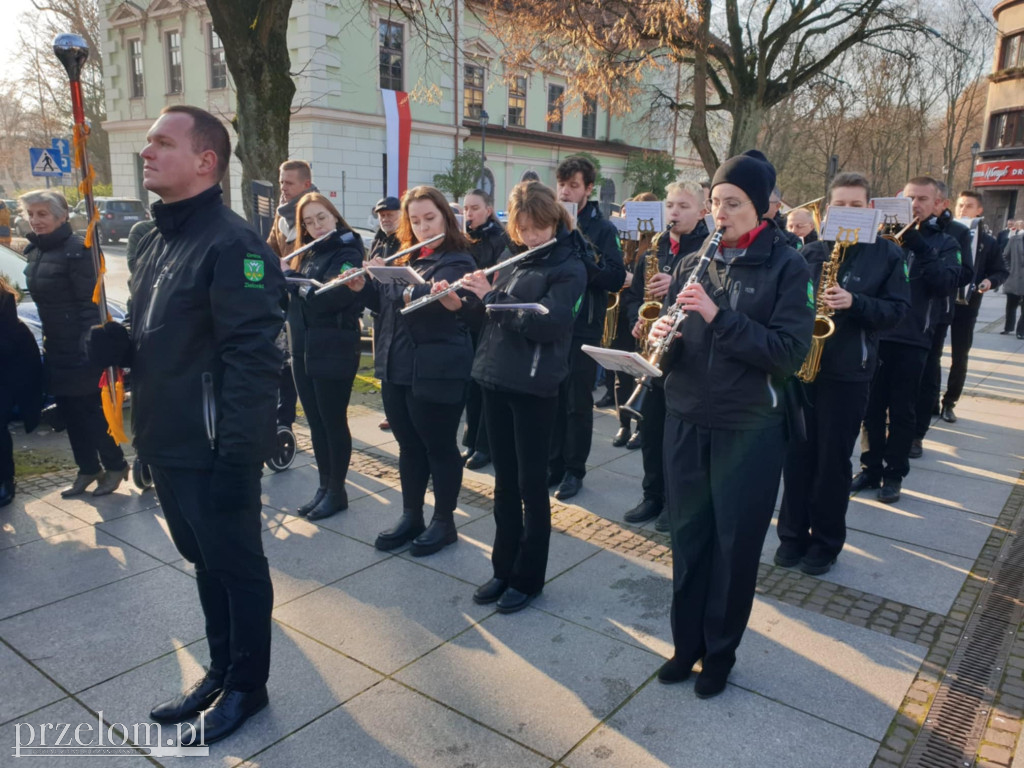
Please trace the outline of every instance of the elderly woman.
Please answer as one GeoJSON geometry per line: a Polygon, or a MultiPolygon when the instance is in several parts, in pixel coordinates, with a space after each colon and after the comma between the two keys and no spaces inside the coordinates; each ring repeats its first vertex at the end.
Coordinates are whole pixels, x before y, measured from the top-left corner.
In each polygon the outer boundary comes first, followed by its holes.
{"type": "Polygon", "coordinates": [[[94,497],[112,493],[128,475],[128,467],[121,449],[108,433],[102,407],[99,385],[101,370],[88,362],[83,344],[90,328],[98,322],[97,308],[92,299],[97,277],[94,265],[81,237],[74,235],[68,220],[68,205],[62,194],[48,190],[37,190],[21,196],[18,202],[33,231],[28,236],[31,245],[25,250],[27,287],[37,306],[43,329],[47,393],[52,394],[65,421],[78,473],[73,484],[60,493],[64,497],[82,495],[95,481],[94,497]]]}

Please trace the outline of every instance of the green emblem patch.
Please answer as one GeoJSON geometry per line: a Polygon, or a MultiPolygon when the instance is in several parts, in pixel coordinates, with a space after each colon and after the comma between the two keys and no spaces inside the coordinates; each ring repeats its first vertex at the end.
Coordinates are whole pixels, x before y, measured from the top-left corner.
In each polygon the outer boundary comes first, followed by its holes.
{"type": "Polygon", "coordinates": [[[265,268],[263,258],[256,254],[248,253],[243,261],[243,273],[246,280],[249,284],[245,287],[258,288],[263,288],[262,282],[265,275],[265,268]]]}
{"type": "Polygon", "coordinates": [[[960,265],[962,264],[962,258],[961,253],[958,249],[957,254],[957,264],[960,265]]]}
{"type": "Polygon", "coordinates": [[[583,299],[583,295],[582,294],[577,300],[573,308],[572,313],[574,319],[577,316],[583,299]]]}
{"type": "Polygon", "coordinates": [[[904,260],[903,265],[903,270],[905,277],[906,281],[909,282],[909,267],[908,265],[904,260]]]}
{"type": "Polygon", "coordinates": [[[815,300],[813,282],[809,280],[807,286],[808,307],[813,310],[815,307],[815,300]]]}

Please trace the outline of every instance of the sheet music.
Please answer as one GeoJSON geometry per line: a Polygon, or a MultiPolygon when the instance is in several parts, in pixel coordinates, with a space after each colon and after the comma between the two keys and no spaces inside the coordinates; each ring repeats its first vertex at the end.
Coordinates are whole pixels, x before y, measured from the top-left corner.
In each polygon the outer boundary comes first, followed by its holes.
{"type": "Polygon", "coordinates": [[[624,213],[625,229],[630,232],[636,232],[640,234],[661,232],[664,228],[664,203],[660,201],[627,201],[624,205],[624,213]]]}
{"type": "Polygon", "coordinates": [[[902,228],[911,223],[913,216],[910,198],[894,197],[887,198],[873,198],[871,201],[873,205],[874,209],[881,211],[882,215],[881,223],[885,223],[885,216],[893,216],[902,228]]]}
{"type": "Polygon", "coordinates": [[[571,202],[559,201],[560,203],[566,210],[574,221],[576,220],[577,216],[577,204],[571,202]]]}
{"type": "Polygon", "coordinates": [[[421,285],[425,284],[425,280],[414,270],[408,266],[395,267],[391,266],[369,266],[367,269],[370,275],[376,280],[382,284],[389,284],[401,286],[417,285],[421,285]]]}
{"type": "Polygon", "coordinates": [[[581,350],[593,358],[608,370],[623,371],[634,377],[648,376],[659,377],[663,374],[658,368],[652,365],[637,352],[629,352],[621,350],[608,349],[586,345],[582,345],[581,350]]]}
{"type": "Polygon", "coordinates": [[[842,239],[849,240],[855,239],[859,243],[869,244],[875,242],[879,228],[882,222],[882,213],[880,209],[837,206],[828,206],[821,230],[821,239],[832,242],[842,239]]]}

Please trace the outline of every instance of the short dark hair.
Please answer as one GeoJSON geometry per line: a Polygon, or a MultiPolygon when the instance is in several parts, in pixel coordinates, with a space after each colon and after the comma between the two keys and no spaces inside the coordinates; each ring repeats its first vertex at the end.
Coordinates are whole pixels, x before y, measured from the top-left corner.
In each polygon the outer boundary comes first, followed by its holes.
{"type": "Polygon", "coordinates": [[[585,157],[577,155],[568,157],[559,164],[556,170],[556,177],[558,181],[566,182],[572,179],[576,173],[582,174],[582,178],[585,186],[591,186],[595,184],[597,175],[595,166],[590,160],[585,157]]]}
{"type": "Polygon", "coordinates": [[[979,204],[983,204],[983,196],[978,192],[974,190],[968,189],[959,192],[958,197],[968,197],[977,200],[979,204]]]}
{"type": "Polygon", "coordinates": [[[844,172],[837,175],[830,184],[828,190],[828,196],[831,200],[831,194],[836,188],[845,187],[859,187],[864,189],[867,198],[870,202],[871,195],[870,183],[866,176],[857,172],[844,172]]]}
{"type": "Polygon", "coordinates": [[[935,190],[937,195],[942,191],[937,180],[929,176],[919,176],[911,179],[907,182],[907,185],[922,186],[932,186],[935,190]]]}
{"type": "Polygon", "coordinates": [[[216,179],[218,183],[222,180],[227,170],[230,157],[231,147],[228,131],[220,120],[208,111],[189,105],[170,105],[163,108],[160,114],[181,113],[191,116],[194,124],[191,131],[192,151],[197,154],[207,151],[213,151],[217,157],[216,179]]]}
{"type": "Polygon", "coordinates": [[[302,160],[295,159],[288,160],[281,164],[279,172],[290,171],[298,171],[301,179],[305,181],[311,180],[312,176],[311,172],[311,168],[308,162],[302,160]]]}

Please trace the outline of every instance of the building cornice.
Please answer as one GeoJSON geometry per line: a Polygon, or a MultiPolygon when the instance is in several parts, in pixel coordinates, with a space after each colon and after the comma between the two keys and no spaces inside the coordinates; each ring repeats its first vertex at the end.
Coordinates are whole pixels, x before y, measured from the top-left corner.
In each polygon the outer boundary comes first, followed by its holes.
{"type": "MultiPolygon", "coordinates": [[[[318,121],[347,124],[363,125],[382,128],[386,127],[386,118],[382,115],[357,113],[349,111],[319,107],[304,107],[291,115],[291,123],[318,121]]],[[[452,136],[456,130],[452,125],[426,122],[413,120],[411,124],[411,129],[416,132],[447,136],[452,136]]],[[[460,135],[467,136],[468,132],[458,129],[460,135]]]]}

